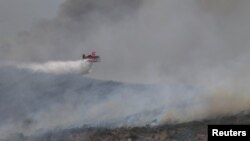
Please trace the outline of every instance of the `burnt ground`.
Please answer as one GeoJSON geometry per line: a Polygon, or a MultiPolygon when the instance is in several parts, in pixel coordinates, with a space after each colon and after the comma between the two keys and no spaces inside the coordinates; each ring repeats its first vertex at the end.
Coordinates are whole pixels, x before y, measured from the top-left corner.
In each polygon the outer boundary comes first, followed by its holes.
{"type": "Polygon", "coordinates": [[[233,116],[214,118],[214,119],[199,121],[195,121],[186,123],[176,124],[171,124],[155,127],[145,127],[123,128],[110,129],[100,128],[86,128],[86,127],[70,129],[60,131],[56,131],[44,134],[38,137],[25,137],[19,134],[18,140],[21,141],[80,141],[203,141],[207,140],[207,125],[210,124],[250,124],[250,113],[241,113],[233,116]]]}

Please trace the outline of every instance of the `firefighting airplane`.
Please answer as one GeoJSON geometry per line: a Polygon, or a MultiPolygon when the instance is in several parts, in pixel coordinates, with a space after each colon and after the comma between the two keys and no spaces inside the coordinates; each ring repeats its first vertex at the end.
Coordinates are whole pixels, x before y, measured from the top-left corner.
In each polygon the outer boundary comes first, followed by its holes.
{"type": "Polygon", "coordinates": [[[92,63],[96,62],[100,62],[100,56],[96,56],[96,52],[94,50],[92,53],[86,56],[85,54],[82,55],[82,59],[87,61],[88,62],[92,62],[92,63]]]}

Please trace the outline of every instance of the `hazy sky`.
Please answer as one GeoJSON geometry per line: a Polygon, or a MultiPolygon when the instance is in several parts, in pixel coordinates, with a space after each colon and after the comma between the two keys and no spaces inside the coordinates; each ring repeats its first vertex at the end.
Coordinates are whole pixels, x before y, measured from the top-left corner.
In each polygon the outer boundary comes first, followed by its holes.
{"type": "Polygon", "coordinates": [[[27,30],[32,24],[32,23],[36,22],[42,18],[51,18],[55,16],[57,12],[59,5],[63,0],[0,0],[0,30],[1,34],[8,32],[14,32],[22,30],[27,30]]]}
{"type": "Polygon", "coordinates": [[[196,78],[200,84],[200,80],[207,81],[201,77],[209,75],[215,78],[226,74],[231,77],[237,74],[243,75],[237,70],[244,70],[248,75],[249,65],[248,60],[250,52],[249,47],[249,16],[250,11],[249,9],[250,1],[246,0],[182,0],[178,1],[174,0],[60,0],[55,1],[47,0],[2,0],[0,4],[0,32],[0,61],[6,60],[28,62],[26,61],[43,62],[57,60],[74,60],[79,59],[83,52],[88,52],[94,50],[102,57],[102,62],[95,65],[94,70],[90,75],[97,78],[110,79],[122,81],[143,82],[147,81],[154,82],[168,81],[193,82],[196,78]],[[8,38],[8,34],[2,34],[11,31],[19,32],[22,29],[27,29],[33,24],[33,28],[22,34],[8,38]],[[39,22],[39,20],[44,18],[52,19],[39,22]],[[64,2],[64,6],[59,6],[62,1],[64,2]]]}

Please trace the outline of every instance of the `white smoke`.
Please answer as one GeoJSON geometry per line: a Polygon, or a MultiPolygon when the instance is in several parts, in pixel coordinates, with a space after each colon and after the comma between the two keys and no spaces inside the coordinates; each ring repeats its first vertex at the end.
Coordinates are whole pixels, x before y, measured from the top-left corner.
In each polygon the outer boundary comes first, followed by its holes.
{"type": "MultiPolygon", "coordinates": [[[[171,85],[167,84],[157,85],[152,85],[130,84],[111,81],[105,81],[90,79],[82,76],[77,73],[79,68],[75,67],[66,73],[61,73],[62,65],[53,65],[58,71],[50,71],[51,65],[43,65],[43,71],[34,71],[34,67],[28,67],[28,69],[19,68],[20,66],[15,66],[0,66],[0,80],[2,80],[0,86],[0,134],[1,138],[10,138],[17,134],[21,134],[25,136],[34,136],[43,133],[61,129],[76,128],[84,126],[113,128],[120,127],[130,127],[150,125],[154,126],[169,123],[178,123],[211,118],[234,114],[244,111],[248,111],[250,107],[249,89],[241,85],[236,87],[240,89],[235,89],[235,84],[217,86],[212,88],[210,87],[179,85],[171,85]]],[[[72,62],[64,62],[67,68],[72,62]]]]}

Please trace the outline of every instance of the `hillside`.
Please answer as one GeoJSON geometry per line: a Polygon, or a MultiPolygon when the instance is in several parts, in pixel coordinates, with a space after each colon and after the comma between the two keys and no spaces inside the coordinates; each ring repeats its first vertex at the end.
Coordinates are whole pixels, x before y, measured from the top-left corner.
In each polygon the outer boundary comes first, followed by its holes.
{"type": "Polygon", "coordinates": [[[167,141],[165,140],[172,141],[203,141],[207,140],[207,125],[210,124],[250,124],[250,114],[243,112],[233,116],[220,117],[208,120],[190,122],[186,123],[166,125],[155,127],[145,127],[123,128],[112,129],[98,128],[87,128],[83,127],[81,128],[67,129],[67,130],[51,132],[38,137],[26,137],[19,135],[18,139],[33,141],[92,141],[117,141],[115,140],[124,141],[167,141]]]}

